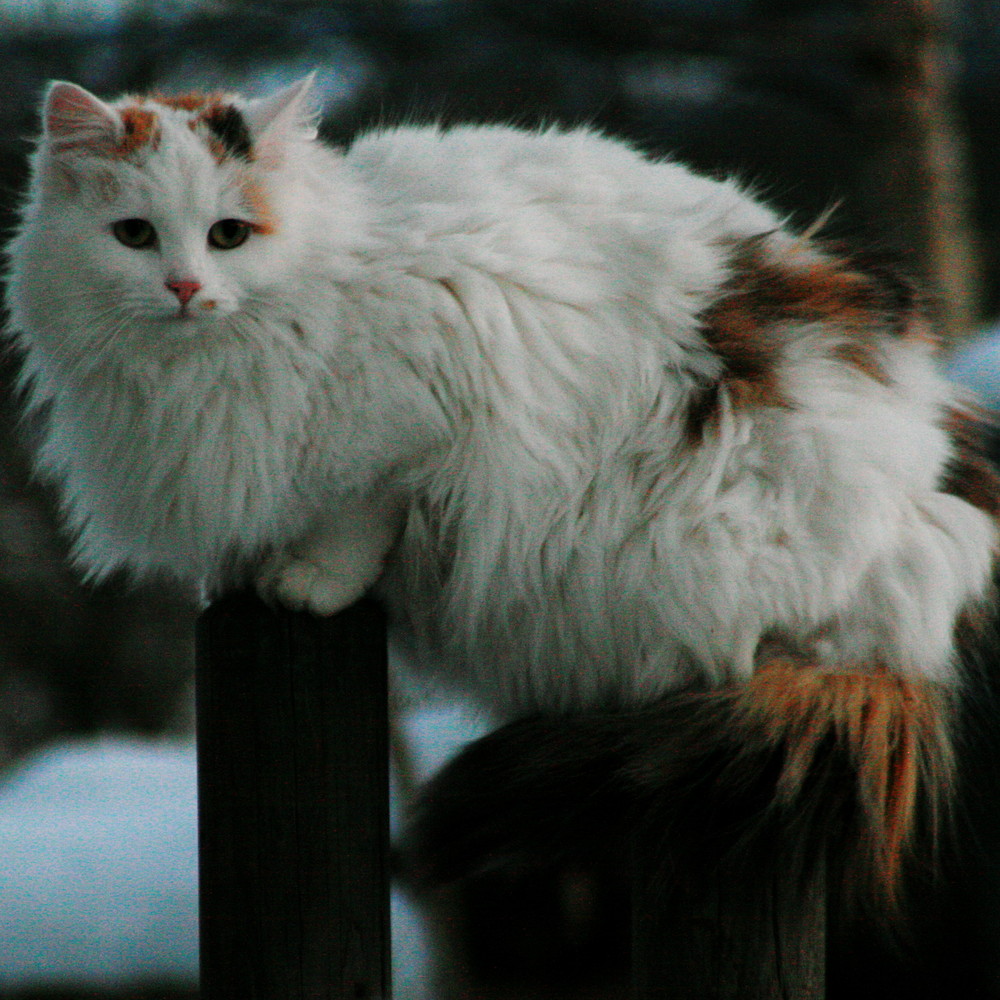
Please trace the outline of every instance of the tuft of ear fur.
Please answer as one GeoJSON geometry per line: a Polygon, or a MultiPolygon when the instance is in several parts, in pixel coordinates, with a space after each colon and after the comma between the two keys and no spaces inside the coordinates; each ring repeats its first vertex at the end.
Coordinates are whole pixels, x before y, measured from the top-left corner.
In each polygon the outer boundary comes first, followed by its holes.
{"type": "Polygon", "coordinates": [[[44,133],[50,149],[57,154],[68,153],[99,154],[111,152],[121,139],[122,120],[114,110],[82,87],[69,82],[55,81],[49,85],[43,104],[44,133]]]}
{"type": "Polygon", "coordinates": [[[316,121],[319,111],[315,100],[314,89],[315,71],[302,79],[266,97],[249,102],[243,113],[256,140],[257,157],[265,162],[277,162],[285,145],[292,140],[310,140],[316,137],[316,121]]]}

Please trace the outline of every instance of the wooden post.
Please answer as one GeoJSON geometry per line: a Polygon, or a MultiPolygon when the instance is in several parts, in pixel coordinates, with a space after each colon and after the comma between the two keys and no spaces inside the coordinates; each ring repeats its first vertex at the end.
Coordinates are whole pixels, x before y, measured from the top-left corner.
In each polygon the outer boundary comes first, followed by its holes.
{"type": "Polygon", "coordinates": [[[202,1000],[378,1000],[389,995],[388,832],[388,757],[385,629],[380,608],[366,600],[329,619],[273,610],[250,594],[237,594],[220,599],[199,618],[197,640],[197,719],[198,741],[202,1000]]]}
{"type": "Polygon", "coordinates": [[[680,857],[673,872],[662,872],[662,833],[639,830],[634,837],[632,865],[633,919],[632,1000],[669,1000],[676,997],[697,1000],[823,1000],[826,994],[826,872],[822,862],[803,873],[796,864],[784,872],[778,867],[698,865],[690,869],[680,857]]]}

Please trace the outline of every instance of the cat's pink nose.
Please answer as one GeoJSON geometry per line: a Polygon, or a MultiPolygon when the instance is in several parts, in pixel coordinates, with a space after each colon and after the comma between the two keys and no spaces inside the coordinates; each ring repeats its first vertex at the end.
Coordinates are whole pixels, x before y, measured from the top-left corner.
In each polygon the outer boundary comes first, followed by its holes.
{"type": "Polygon", "coordinates": [[[192,280],[169,280],[165,282],[165,286],[176,295],[182,306],[185,306],[201,287],[199,282],[192,280]]]}

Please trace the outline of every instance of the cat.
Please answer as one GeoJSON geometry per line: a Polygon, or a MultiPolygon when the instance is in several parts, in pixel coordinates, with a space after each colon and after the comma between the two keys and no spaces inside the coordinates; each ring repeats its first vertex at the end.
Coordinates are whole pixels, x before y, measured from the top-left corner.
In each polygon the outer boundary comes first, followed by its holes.
{"type": "Polygon", "coordinates": [[[28,410],[43,426],[36,465],[58,484],[76,563],[94,580],[121,568],[196,582],[209,594],[249,581],[274,602],[327,615],[374,589],[426,672],[475,695],[499,717],[649,705],[670,692],[697,687],[734,693],[730,724],[770,745],[794,738],[785,784],[797,788],[823,736],[835,731],[868,760],[859,777],[889,819],[884,856],[897,856],[921,773],[948,777],[947,694],[957,683],[955,632],[990,595],[1000,493],[977,447],[977,411],[938,371],[933,334],[911,285],[883,263],[837,251],[792,228],[734,181],[710,179],[587,129],[407,126],[367,132],[340,151],[317,139],[310,78],[258,100],[222,93],[126,95],[109,104],[70,82],[49,85],[19,228],[8,248],[8,328],[24,356],[21,382],[28,410]]]}

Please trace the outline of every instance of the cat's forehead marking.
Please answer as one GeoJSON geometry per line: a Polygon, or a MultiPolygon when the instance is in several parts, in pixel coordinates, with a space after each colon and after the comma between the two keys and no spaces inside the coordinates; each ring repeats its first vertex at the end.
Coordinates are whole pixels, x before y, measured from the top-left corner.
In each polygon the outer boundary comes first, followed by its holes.
{"type": "Polygon", "coordinates": [[[226,94],[219,92],[190,91],[179,95],[165,95],[158,93],[151,95],[151,100],[166,109],[187,113],[187,128],[204,139],[215,160],[220,163],[227,159],[233,158],[249,162],[254,159],[254,148],[250,130],[243,115],[226,94]]]}
{"type": "Polygon", "coordinates": [[[123,128],[122,137],[115,146],[114,151],[116,157],[128,157],[145,146],[153,150],[158,148],[161,136],[160,120],[154,111],[138,105],[128,105],[120,110],[119,114],[123,128]]]}
{"type": "Polygon", "coordinates": [[[253,142],[245,118],[237,108],[230,104],[213,104],[201,111],[196,120],[205,125],[213,142],[209,145],[218,160],[231,156],[246,161],[254,160],[253,142]]]}

